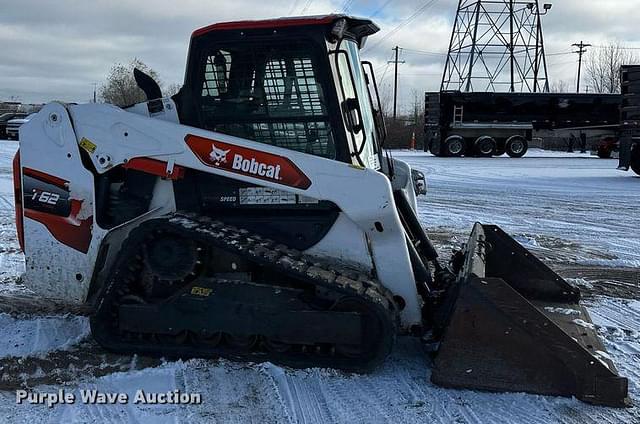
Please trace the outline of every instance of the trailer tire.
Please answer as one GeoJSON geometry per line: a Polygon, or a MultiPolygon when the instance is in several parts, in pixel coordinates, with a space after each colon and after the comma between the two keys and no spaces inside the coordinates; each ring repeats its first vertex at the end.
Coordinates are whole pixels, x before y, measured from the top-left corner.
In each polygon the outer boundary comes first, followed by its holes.
{"type": "Polygon", "coordinates": [[[441,152],[438,150],[436,150],[434,144],[435,144],[432,140],[429,144],[429,152],[435,156],[439,157],[443,156],[441,152]]]}
{"type": "Polygon", "coordinates": [[[477,138],[474,143],[474,148],[476,156],[483,157],[489,157],[493,156],[496,152],[497,144],[495,140],[491,137],[486,135],[477,138]]]}
{"type": "Polygon", "coordinates": [[[640,175],[640,144],[636,143],[632,145],[631,149],[630,164],[630,168],[638,175],[640,175]]]}
{"type": "Polygon", "coordinates": [[[522,136],[517,135],[509,138],[506,143],[505,148],[507,155],[512,158],[519,158],[525,155],[528,149],[528,141],[522,136]]]}
{"type": "Polygon", "coordinates": [[[442,152],[444,156],[453,157],[458,157],[462,156],[465,152],[465,140],[460,136],[454,135],[447,138],[444,143],[443,148],[443,152],[442,152]]]}
{"type": "Polygon", "coordinates": [[[611,150],[606,146],[602,145],[599,145],[597,149],[597,156],[602,159],[607,159],[611,158],[612,154],[611,150]]]}

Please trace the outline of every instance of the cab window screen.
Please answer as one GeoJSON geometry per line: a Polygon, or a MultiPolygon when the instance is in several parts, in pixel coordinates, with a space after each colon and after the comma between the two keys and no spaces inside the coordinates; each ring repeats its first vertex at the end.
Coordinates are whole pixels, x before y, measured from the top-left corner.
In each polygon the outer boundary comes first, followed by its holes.
{"type": "Polygon", "coordinates": [[[280,46],[251,45],[216,48],[206,53],[201,64],[202,82],[199,110],[203,128],[260,142],[329,158],[335,158],[335,149],[326,102],[311,46],[303,44],[291,44],[280,46]]]}
{"type": "Polygon", "coordinates": [[[227,91],[226,84],[229,78],[228,71],[230,67],[230,57],[229,53],[221,50],[212,55],[207,57],[205,67],[204,81],[203,83],[202,96],[219,96],[227,91]]]}

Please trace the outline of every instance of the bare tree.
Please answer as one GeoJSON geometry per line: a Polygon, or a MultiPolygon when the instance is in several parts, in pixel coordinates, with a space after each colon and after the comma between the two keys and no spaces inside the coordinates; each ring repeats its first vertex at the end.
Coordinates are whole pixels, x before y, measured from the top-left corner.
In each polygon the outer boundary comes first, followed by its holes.
{"type": "Polygon", "coordinates": [[[393,86],[389,83],[380,82],[379,88],[379,92],[382,111],[383,115],[387,121],[391,120],[393,108],[393,86]]]}
{"type": "Polygon", "coordinates": [[[567,93],[571,91],[576,91],[572,88],[570,88],[570,86],[568,82],[564,80],[558,80],[552,84],[550,88],[550,92],[555,93],[567,93]]]}
{"type": "Polygon", "coordinates": [[[106,102],[122,107],[127,106],[146,101],[146,97],[143,91],[138,88],[133,75],[133,69],[137,68],[151,76],[156,82],[160,83],[157,73],[135,57],[129,64],[125,65],[118,63],[112,66],[106,81],[100,88],[100,97],[106,102]]]}
{"type": "Polygon", "coordinates": [[[177,83],[170,83],[164,91],[164,96],[169,97],[170,97],[176,94],[182,87],[182,85],[177,83]]]}
{"type": "Polygon", "coordinates": [[[639,62],[638,56],[634,54],[631,50],[626,49],[620,42],[614,42],[602,47],[592,49],[586,63],[586,74],[589,85],[597,93],[620,93],[620,65],[634,64],[639,62]]]}
{"type": "Polygon", "coordinates": [[[411,106],[414,119],[414,126],[420,126],[424,119],[424,94],[422,94],[416,89],[412,89],[411,94],[412,98],[412,102],[411,106]]]}

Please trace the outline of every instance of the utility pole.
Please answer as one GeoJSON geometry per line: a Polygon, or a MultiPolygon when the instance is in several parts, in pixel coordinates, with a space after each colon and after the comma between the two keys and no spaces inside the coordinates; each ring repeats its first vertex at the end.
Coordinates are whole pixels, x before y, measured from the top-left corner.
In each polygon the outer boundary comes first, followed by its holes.
{"type": "Polygon", "coordinates": [[[578,47],[578,51],[574,51],[575,54],[576,52],[579,56],[578,70],[577,79],[577,93],[581,92],[580,91],[580,84],[581,72],[582,58],[583,54],[587,52],[586,47],[590,47],[592,45],[590,44],[585,44],[581,40],[580,43],[576,43],[572,44],[572,46],[578,47]]]}
{"type": "Polygon", "coordinates": [[[391,50],[395,51],[395,61],[388,61],[388,63],[395,63],[394,88],[394,93],[393,116],[393,120],[396,121],[397,115],[397,100],[398,78],[398,63],[406,63],[403,61],[399,61],[399,50],[401,49],[397,46],[391,50]]]}

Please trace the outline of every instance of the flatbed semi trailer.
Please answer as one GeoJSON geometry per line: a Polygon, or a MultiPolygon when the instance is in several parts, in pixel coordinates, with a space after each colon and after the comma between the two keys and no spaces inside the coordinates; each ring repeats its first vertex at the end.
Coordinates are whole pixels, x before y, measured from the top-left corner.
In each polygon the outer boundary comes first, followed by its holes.
{"type": "Polygon", "coordinates": [[[610,128],[616,132],[620,124],[621,95],[613,94],[530,93],[474,93],[455,91],[425,92],[425,149],[437,156],[473,156],[488,157],[506,154],[512,157],[522,157],[527,151],[535,130],[565,130],[574,129],[586,133],[610,128]]]}
{"type": "Polygon", "coordinates": [[[640,175],[640,65],[626,65],[621,67],[621,90],[622,96],[621,119],[621,128],[619,140],[619,164],[618,169],[625,170],[633,170],[636,174],[640,175]]]}

